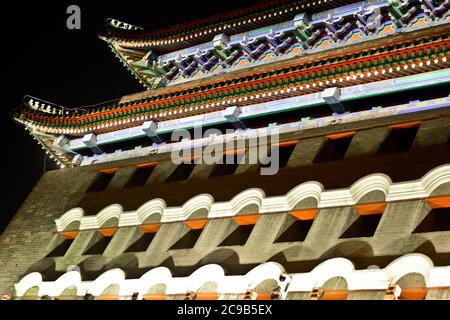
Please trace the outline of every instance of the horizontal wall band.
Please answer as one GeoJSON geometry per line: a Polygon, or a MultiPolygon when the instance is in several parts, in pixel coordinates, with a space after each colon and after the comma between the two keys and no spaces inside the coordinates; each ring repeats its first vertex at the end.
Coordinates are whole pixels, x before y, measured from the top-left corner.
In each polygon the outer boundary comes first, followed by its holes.
{"type": "MultiPolygon", "coordinates": [[[[296,132],[304,132],[308,130],[334,125],[337,123],[342,124],[380,118],[432,109],[443,108],[450,106],[450,96],[438,99],[428,100],[383,108],[375,108],[371,110],[342,114],[336,114],[331,116],[314,119],[304,119],[297,122],[277,125],[273,127],[269,127],[244,131],[238,130],[232,133],[166,144],[155,147],[151,146],[107,154],[95,155],[91,157],[85,156],[81,161],[81,166],[108,162],[152,155],[153,154],[162,154],[176,152],[180,150],[193,149],[208,145],[219,144],[237,140],[268,136],[272,133],[276,131],[279,135],[296,132]]],[[[116,132],[117,136],[122,136],[126,139],[136,137],[139,133],[139,127],[135,127],[116,132]]],[[[287,105],[281,104],[276,107],[284,109],[294,106],[303,108],[301,100],[288,102],[287,105]]],[[[217,124],[223,120],[220,112],[217,112],[217,119],[211,121],[217,124]]],[[[186,126],[186,123],[172,124],[181,128],[186,126]]],[[[362,88],[358,91],[356,87],[354,92],[366,92],[366,89],[362,88]]],[[[316,100],[321,101],[320,93],[316,93],[316,100]]],[[[199,122],[205,124],[203,118],[197,118],[199,122]]],[[[254,105],[266,110],[266,104],[260,106],[254,105]]],[[[447,77],[450,82],[450,69],[447,77]]],[[[78,148],[74,144],[69,148],[78,148]]],[[[443,80],[436,79],[436,83],[443,80]]],[[[106,141],[112,137],[105,137],[106,141]]],[[[368,128],[362,128],[358,130],[363,130],[368,128]]]]}
{"type": "Polygon", "coordinates": [[[58,232],[62,232],[73,222],[80,221],[80,230],[101,228],[109,219],[118,219],[118,227],[135,226],[143,224],[146,219],[154,214],[160,215],[160,223],[187,221],[191,215],[201,210],[208,210],[207,219],[229,217],[234,217],[244,208],[250,205],[256,205],[259,209],[259,214],[295,211],[295,206],[303,200],[309,198],[315,198],[318,204],[317,209],[323,209],[337,207],[358,205],[358,201],[365,195],[373,191],[380,191],[384,193],[386,202],[426,198],[431,196],[432,192],[441,185],[450,182],[450,163],[433,169],[420,179],[406,182],[393,183],[387,175],[381,174],[372,174],[362,178],[354,183],[348,189],[323,190],[323,186],[318,182],[306,182],[299,185],[283,196],[267,197],[261,189],[254,188],[243,191],[227,202],[215,202],[212,196],[208,194],[197,195],[189,200],[181,207],[167,207],[163,199],[154,199],[147,202],[135,211],[123,212],[121,204],[113,204],[101,210],[96,216],[84,216],[83,208],[75,208],[68,211],[55,221],[58,232]]]}
{"type": "Polygon", "coordinates": [[[140,297],[146,294],[151,287],[158,284],[164,284],[166,288],[165,295],[184,294],[190,291],[196,293],[206,282],[215,282],[217,286],[217,294],[243,294],[248,290],[255,289],[258,285],[267,280],[274,280],[283,288],[283,282],[279,279],[282,274],[289,283],[286,293],[305,292],[310,292],[315,288],[319,288],[329,280],[336,277],[342,277],[346,280],[349,291],[370,290],[386,290],[389,286],[397,283],[403,276],[413,273],[417,273],[423,276],[426,287],[430,289],[450,286],[450,266],[436,267],[427,256],[415,253],[403,256],[390,263],[387,267],[380,269],[355,270],[354,266],[350,260],[343,258],[335,258],[324,261],[308,273],[287,274],[282,265],[274,262],[267,262],[256,267],[246,274],[239,276],[226,276],[224,270],[217,264],[204,265],[187,277],[172,277],[170,270],[165,267],[157,267],[147,272],[138,279],[125,279],[125,273],[120,269],[112,269],[105,272],[93,281],[83,281],[80,273],[76,271],[70,271],[64,274],[54,281],[43,281],[41,273],[36,272],[30,273],[21,279],[15,286],[16,296],[23,296],[27,290],[35,286],[39,287],[38,295],[58,296],[67,288],[73,286],[77,287],[77,296],[83,296],[86,292],[98,297],[111,285],[115,284],[119,286],[118,296],[131,296],[134,292],[138,292],[140,297]]]}
{"type": "MultiPolygon", "coordinates": [[[[403,81],[396,79],[391,79],[361,84],[340,88],[341,94],[340,101],[344,102],[367,97],[381,95],[399,91],[422,87],[422,86],[450,82],[450,69],[444,69],[440,70],[402,77],[403,81]]],[[[307,108],[326,103],[322,97],[322,92],[316,92],[303,95],[266,102],[258,103],[240,108],[242,113],[239,118],[244,119],[271,113],[276,112],[285,112],[291,110],[307,108]]],[[[206,126],[218,123],[227,123],[228,121],[223,115],[223,111],[215,111],[205,114],[190,116],[178,119],[158,121],[157,134],[163,134],[182,129],[190,129],[198,125],[206,126]]],[[[117,130],[113,132],[105,133],[101,133],[97,135],[97,144],[100,146],[120,140],[139,138],[147,136],[142,130],[140,126],[135,126],[129,128],[117,130]]],[[[74,151],[85,148],[82,137],[69,141],[68,148],[74,151]]]]}

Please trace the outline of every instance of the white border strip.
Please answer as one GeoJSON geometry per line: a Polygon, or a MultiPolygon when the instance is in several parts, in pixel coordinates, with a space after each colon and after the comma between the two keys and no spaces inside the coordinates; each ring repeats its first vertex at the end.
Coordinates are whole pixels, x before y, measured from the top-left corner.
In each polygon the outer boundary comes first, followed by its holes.
{"type": "Polygon", "coordinates": [[[317,199],[319,209],[324,208],[355,205],[366,194],[372,191],[380,191],[384,193],[388,202],[429,197],[435,189],[444,184],[450,182],[450,164],[445,164],[430,171],[420,179],[413,181],[393,183],[387,175],[378,173],[372,174],[362,178],[353,184],[347,189],[340,189],[325,191],[319,182],[305,182],[292,189],[285,196],[266,197],[263,190],[255,188],[244,190],[227,202],[215,202],[212,196],[208,194],[197,195],[186,202],[183,206],[167,208],[163,199],[152,199],[134,211],[124,212],[121,204],[113,204],[101,210],[96,216],[84,216],[83,208],[75,208],[68,211],[55,221],[58,233],[64,230],[73,222],[80,221],[80,230],[100,228],[107,220],[114,218],[118,219],[118,227],[134,226],[142,224],[150,215],[157,214],[161,216],[161,223],[187,220],[189,216],[201,209],[206,209],[208,213],[207,218],[231,217],[236,215],[240,210],[249,205],[258,205],[260,214],[288,211],[292,209],[302,200],[311,197],[317,199]]]}
{"type": "MultiPolygon", "coordinates": [[[[67,288],[73,286],[77,288],[77,296],[83,296],[86,292],[99,297],[108,286],[116,283],[119,287],[119,296],[129,296],[138,291],[140,299],[153,286],[157,284],[166,284],[166,294],[184,294],[189,291],[195,292],[207,282],[216,282],[218,294],[243,294],[249,289],[253,289],[266,280],[274,280],[283,286],[279,279],[281,274],[286,274],[283,266],[274,262],[267,262],[256,267],[246,274],[241,276],[225,276],[224,270],[219,265],[213,264],[203,266],[187,277],[172,277],[170,270],[165,267],[157,267],[147,272],[138,279],[125,279],[125,272],[119,268],[106,271],[93,281],[83,281],[79,271],[70,271],[64,274],[55,281],[47,282],[42,280],[42,275],[37,272],[28,274],[15,284],[16,296],[22,296],[32,287],[39,287],[38,295],[58,296],[67,288]]],[[[404,276],[411,273],[418,273],[422,275],[428,288],[439,287],[450,287],[450,266],[440,267],[434,267],[432,262],[427,256],[415,253],[400,257],[383,269],[377,269],[355,270],[353,263],[349,260],[344,258],[336,258],[330,259],[316,266],[311,272],[290,274],[290,283],[287,292],[310,292],[316,287],[321,287],[326,281],[335,277],[341,277],[345,278],[349,290],[386,290],[391,283],[395,283],[404,276]]]]}

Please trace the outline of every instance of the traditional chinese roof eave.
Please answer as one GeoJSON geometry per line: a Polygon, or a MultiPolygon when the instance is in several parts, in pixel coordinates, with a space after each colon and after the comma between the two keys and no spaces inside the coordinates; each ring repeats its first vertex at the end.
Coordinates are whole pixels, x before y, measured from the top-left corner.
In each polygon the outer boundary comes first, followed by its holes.
{"type": "Polygon", "coordinates": [[[400,33],[380,39],[375,39],[353,44],[337,49],[334,48],[311,54],[294,57],[284,60],[261,65],[246,69],[237,70],[232,72],[215,75],[213,77],[195,80],[189,82],[163,87],[156,88],[149,91],[144,91],[124,96],[120,99],[119,103],[128,103],[161,95],[166,95],[179,92],[210,85],[243,78],[249,75],[259,75],[274,71],[281,70],[294,66],[303,65],[314,62],[318,62],[325,59],[331,59],[343,57],[367,51],[372,51],[394,45],[401,45],[408,42],[413,42],[424,38],[425,37],[430,38],[442,35],[443,36],[450,35],[450,24],[446,24],[415,31],[414,33],[400,33]]]}
{"type": "MultiPolygon", "coordinates": [[[[182,92],[180,88],[161,88],[153,91],[148,94],[146,93],[142,94],[142,93],[137,96],[133,95],[131,99],[126,97],[122,98],[122,99],[118,105],[114,105],[113,109],[106,107],[104,112],[92,113],[92,111],[90,116],[86,112],[82,112],[75,117],[79,119],[86,118],[98,119],[96,121],[103,121],[106,119],[102,114],[106,116],[115,120],[122,117],[117,116],[117,118],[113,115],[116,114],[132,115],[135,110],[140,110],[144,106],[149,104],[152,105],[152,102],[145,103],[146,99],[152,99],[152,97],[156,97],[158,95],[168,96],[171,92],[182,92]]],[[[40,111],[32,110],[31,111],[27,104],[23,106],[20,111],[20,118],[24,117],[28,119],[34,119],[37,125],[40,123],[44,124],[46,122],[40,122],[39,118],[40,119],[51,119],[46,115],[49,113],[43,113],[40,111]]],[[[437,47],[448,48],[448,39],[440,42],[440,45],[435,44],[432,42],[425,46],[421,46],[415,47],[414,39],[409,39],[409,48],[403,50],[401,55],[408,54],[408,52],[415,52],[423,47],[423,51],[424,49],[437,47]]],[[[293,65],[297,67],[309,62],[314,61],[313,57],[302,57],[294,59],[294,63],[285,65],[284,67],[287,68],[293,65]]],[[[390,45],[394,45],[400,43],[400,40],[403,35],[399,35],[396,37],[392,37],[390,45]]],[[[113,130],[117,129],[118,125],[113,126],[102,126],[97,128],[97,130],[101,129],[101,131],[108,130],[113,130]]],[[[344,55],[351,56],[354,51],[354,47],[352,50],[347,50],[336,54],[340,55],[344,55]]],[[[215,90],[229,90],[237,85],[226,85],[219,89],[215,90]]],[[[78,120],[74,119],[69,121],[75,126],[78,126],[82,123],[78,120]]],[[[319,87],[315,88],[310,88],[305,91],[323,90],[319,87]]],[[[277,70],[277,65],[270,65],[271,67],[269,71],[277,70]]],[[[195,96],[207,94],[208,90],[206,93],[194,93],[190,95],[195,97],[195,96]]],[[[128,122],[130,126],[134,124],[129,121],[125,123],[120,123],[120,126],[127,125],[128,122]]],[[[58,120],[52,120],[55,124],[60,122],[64,120],[62,119],[58,120]]],[[[218,106],[217,104],[215,108],[223,108],[228,104],[218,106]]],[[[401,72],[397,75],[392,74],[391,77],[396,77],[401,76],[401,72]]],[[[196,83],[196,88],[201,87],[202,83],[196,83]]],[[[364,81],[376,81],[376,79],[371,80],[366,78],[364,81]]],[[[365,51],[360,46],[358,52],[365,51]]],[[[443,57],[448,57],[448,52],[447,50],[443,57]]],[[[185,111],[184,115],[189,115],[190,113],[185,111]]],[[[425,39],[429,40],[427,41],[433,40],[429,37],[425,39]]],[[[388,53],[384,55],[386,56],[393,55],[388,53]]],[[[240,86],[249,86],[245,83],[240,86]]],[[[324,57],[329,57],[329,55],[327,56],[324,52],[324,57]]],[[[421,72],[417,68],[415,72],[421,72]]],[[[203,113],[207,111],[199,111],[197,112],[203,113]]],[[[173,101],[180,98],[175,97],[173,101]]],[[[427,66],[428,69],[434,66],[427,66]]],[[[252,101],[253,104],[259,101],[252,101]]],[[[386,42],[382,44],[386,47],[386,42]]],[[[374,55],[375,59],[379,56],[374,55]]],[[[242,106],[246,103],[241,102],[242,106]]],[[[328,69],[333,67],[332,64],[328,69]]],[[[326,65],[322,67],[322,68],[326,68],[326,65]]],[[[180,99],[184,99],[182,95],[180,99]]],[[[265,82],[270,81],[270,78],[265,82]]],[[[155,121],[160,120],[155,118],[155,121]]],[[[444,64],[447,64],[447,59],[446,61],[444,64]]],[[[234,77],[235,80],[239,78],[234,77]]],[[[397,64],[395,61],[392,63],[397,64]]],[[[442,31],[440,28],[438,31],[442,31]]],[[[369,53],[369,59],[371,56],[369,53]]],[[[407,56],[405,59],[409,59],[407,56]]],[[[410,69],[408,72],[412,72],[410,69]]],[[[219,81],[224,79],[218,79],[219,81]]],[[[237,101],[237,98],[233,99],[237,101]]],[[[166,101],[161,103],[167,103],[166,101]]],[[[268,100],[267,96],[265,99],[268,100]]],[[[140,120],[141,116],[138,117],[140,120]]],[[[352,71],[353,73],[357,71],[352,71]]],[[[18,118],[18,115],[15,116],[18,118]]],[[[378,44],[381,45],[381,43],[378,44]]],[[[233,102],[236,103],[236,101],[233,102]]]]}
{"type": "Polygon", "coordinates": [[[330,9],[351,3],[358,2],[358,0],[329,0],[321,1],[299,0],[295,1],[285,0],[275,0],[277,1],[263,2],[251,6],[234,10],[228,13],[223,13],[178,24],[170,27],[157,29],[136,27],[113,19],[108,19],[104,27],[99,33],[100,38],[110,44],[117,43],[139,47],[139,42],[149,43],[156,49],[162,52],[175,50],[207,41],[211,41],[215,34],[219,33],[218,27],[225,25],[231,26],[220,31],[225,31],[230,35],[246,31],[271,25],[283,21],[292,19],[299,10],[306,11],[312,13],[327,9],[330,9]],[[125,27],[121,27],[124,23],[125,27]]]}
{"type": "MultiPolygon", "coordinates": [[[[326,10],[310,16],[308,12],[293,11],[294,18],[285,19],[280,23],[267,22],[268,28],[251,28],[245,32],[232,36],[233,32],[212,29],[211,36],[196,42],[190,39],[186,42],[185,49],[176,46],[175,41],[170,40],[167,46],[142,40],[124,40],[101,37],[108,42],[111,49],[118,58],[146,89],[153,89],[163,86],[173,86],[180,83],[191,82],[195,84],[197,79],[210,77],[247,68],[256,68],[266,63],[275,64],[283,60],[288,60],[295,55],[313,55],[320,51],[328,51],[327,45],[338,52],[342,47],[357,42],[371,41],[375,38],[385,38],[397,33],[408,33],[410,37],[421,29],[427,29],[433,26],[448,23],[449,15],[443,14],[436,19],[428,14],[424,8],[420,9],[404,23],[403,16],[398,17],[394,15],[397,0],[375,0],[355,3],[344,7],[326,10]],[[379,25],[370,32],[360,20],[375,9],[380,13],[379,25]],[[332,21],[347,21],[344,34],[337,37],[336,32],[344,27],[332,21]],[[258,49],[260,54],[254,57],[254,52],[258,49]]],[[[125,31],[137,34],[143,30],[125,31]]],[[[127,24],[127,29],[138,29],[127,24]]]]}

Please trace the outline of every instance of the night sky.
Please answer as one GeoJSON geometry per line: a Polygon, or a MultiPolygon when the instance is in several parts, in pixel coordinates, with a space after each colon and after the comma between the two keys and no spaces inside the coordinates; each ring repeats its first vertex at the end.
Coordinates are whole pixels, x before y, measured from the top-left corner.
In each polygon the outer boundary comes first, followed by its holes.
{"type": "Polygon", "coordinates": [[[260,1],[229,1],[207,0],[171,1],[123,1],[115,3],[108,1],[50,1],[15,1],[3,6],[1,11],[2,93],[1,119],[2,141],[2,164],[1,177],[2,185],[0,217],[0,233],[1,233],[44,172],[56,168],[51,160],[45,157],[45,153],[23,128],[11,120],[10,110],[17,108],[26,94],[68,107],[76,107],[90,105],[118,98],[126,94],[144,90],[139,84],[119,62],[104,42],[97,37],[97,32],[108,17],[137,25],[155,27],[169,25],[222,12],[260,1]],[[66,25],[66,8],[73,3],[81,7],[81,30],[67,30],[66,25]]]}

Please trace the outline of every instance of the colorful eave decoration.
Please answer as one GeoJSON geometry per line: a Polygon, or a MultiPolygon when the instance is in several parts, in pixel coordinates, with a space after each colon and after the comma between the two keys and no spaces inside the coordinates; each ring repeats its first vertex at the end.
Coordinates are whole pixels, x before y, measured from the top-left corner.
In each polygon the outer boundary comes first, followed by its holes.
{"type": "Polygon", "coordinates": [[[266,63],[270,63],[296,56],[312,54],[320,51],[338,49],[343,46],[380,37],[388,36],[402,32],[411,32],[417,29],[432,26],[448,19],[448,3],[444,1],[369,0],[361,2],[349,1],[323,1],[286,4],[289,8],[279,7],[273,8],[270,14],[264,12],[257,17],[249,18],[245,16],[239,18],[239,22],[228,23],[223,21],[216,27],[204,25],[207,31],[200,32],[196,29],[189,29],[190,34],[174,35],[167,31],[150,31],[111,19],[99,37],[108,43],[112,51],[122,63],[140,82],[145,88],[149,89],[176,84],[266,63]],[[328,10],[315,12],[324,4],[328,10]],[[307,13],[301,11],[308,7],[307,13]]]}
{"type": "MultiPolygon", "coordinates": [[[[273,13],[281,7],[287,6],[284,13],[294,15],[294,19],[280,24],[283,32],[274,32],[274,27],[255,30],[248,30],[243,27],[233,29],[234,37],[244,37],[245,41],[230,46],[230,34],[211,32],[212,41],[204,60],[195,60],[195,55],[182,57],[175,52],[183,46],[177,46],[174,51],[162,44],[154,44],[156,37],[175,37],[177,28],[171,29],[146,37],[146,31],[133,26],[109,21],[108,30],[122,31],[118,33],[101,34],[125,64],[150,90],[125,97],[116,101],[91,107],[67,108],[27,96],[20,107],[13,112],[13,118],[24,126],[61,165],[70,163],[70,156],[52,149],[54,140],[63,136],[69,139],[78,138],[90,133],[99,134],[142,125],[146,121],[160,122],[218,111],[234,106],[243,108],[260,103],[319,92],[332,87],[342,88],[449,68],[450,55],[448,49],[450,41],[450,6],[447,1],[426,1],[376,0],[360,2],[323,0],[316,3],[329,8],[331,3],[345,6],[313,14],[298,13],[302,5],[306,5],[306,0],[289,4],[279,1],[278,7],[266,8],[259,14],[249,11],[249,15],[273,13]],[[128,46],[139,46],[139,55],[126,56],[124,52],[131,52],[128,46]],[[161,57],[170,57],[168,67],[155,72],[160,67],[161,57]],[[162,45],[167,52],[158,57],[157,51],[162,45]],[[371,19],[373,12],[382,13],[379,19],[371,19]],[[209,57],[215,66],[204,67],[209,57]],[[193,67],[190,73],[186,71],[187,66],[193,67]],[[180,63],[173,62],[170,58],[178,59],[180,63]],[[144,57],[148,63],[142,65],[144,57]]],[[[234,17],[228,19],[246,20],[248,16],[234,17]]],[[[180,32],[188,35],[194,29],[180,32]]],[[[187,41],[184,46],[198,44],[187,41]]]]}

